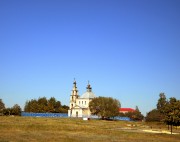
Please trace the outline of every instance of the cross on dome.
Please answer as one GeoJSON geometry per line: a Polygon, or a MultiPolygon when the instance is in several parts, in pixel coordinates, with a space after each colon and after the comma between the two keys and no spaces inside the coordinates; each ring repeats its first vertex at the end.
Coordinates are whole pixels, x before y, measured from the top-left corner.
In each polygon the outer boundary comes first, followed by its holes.
{"type": "Polygon", "coordinates": [[[87,92],[91,92],[92,90],[91,86],[90,85],[88,80],[88,84],[86,88],[87,88],[87,92]]]}

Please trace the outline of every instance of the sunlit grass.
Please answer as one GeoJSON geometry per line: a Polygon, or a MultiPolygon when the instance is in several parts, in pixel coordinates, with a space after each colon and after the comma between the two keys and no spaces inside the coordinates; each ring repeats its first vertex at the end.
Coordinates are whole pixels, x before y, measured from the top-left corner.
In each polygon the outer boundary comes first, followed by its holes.
{"type": "MultiPolygon", "coordinates": [[[[178,142],[180,138],[180,135],[155,134],[139,132],[140,131],[125,131],[122,129],[127,127],[139,130],[144,127],[149,127],[140,122],[135,122],[115,121],[93,120],[88,121],[84,121],[81,119],[57,118],[47,118],[25,117],[0,117],[0,131],[1,133],[0,137],[0,141],[41,141],[55,141],[80,142],[98,141],[96,142],[102,141],[106,142],[107,141],[117,141],[126,142],[130,141],[137,142],[151,141],[160,142],[178,142]]],[[[155,124],[154,125],[155,128],[155,124]]]]}

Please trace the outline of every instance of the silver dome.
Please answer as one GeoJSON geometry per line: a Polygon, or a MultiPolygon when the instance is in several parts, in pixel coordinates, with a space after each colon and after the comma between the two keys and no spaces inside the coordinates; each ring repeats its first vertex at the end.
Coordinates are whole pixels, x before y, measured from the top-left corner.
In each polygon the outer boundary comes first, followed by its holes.
{"type": "Polygon", "coordinates": [[[95,95],[92,91],[92,89],[88,81],[88,84],[86,88],[87,88],[87,91],[79,98],[95,98],[95,95]]]}
{"type": "Polygon", "coordinates": [[[79,98],[95,98],[95,94],[92,92],[86,92],[79,98]]]}

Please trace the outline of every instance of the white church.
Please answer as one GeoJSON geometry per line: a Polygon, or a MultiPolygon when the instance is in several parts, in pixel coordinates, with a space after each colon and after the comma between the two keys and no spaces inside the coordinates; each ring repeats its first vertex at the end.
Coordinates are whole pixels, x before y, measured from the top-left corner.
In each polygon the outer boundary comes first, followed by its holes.
{"type": "Polygon", "coordinates": [[[68,117],[84,117],[89,118],[91,117],[91,113],[89,107],[89,103],[94,97],[95,99],[95,95],[92,91],[92,89],[89,83],[88,84],[86,89],[87,89],[85,93],[81,96],[78,95],[78,89],[77,91],[76,81],[74,81],[73,86],[73,87],[70,98],[70,103],[68,113],[68,117]]]}

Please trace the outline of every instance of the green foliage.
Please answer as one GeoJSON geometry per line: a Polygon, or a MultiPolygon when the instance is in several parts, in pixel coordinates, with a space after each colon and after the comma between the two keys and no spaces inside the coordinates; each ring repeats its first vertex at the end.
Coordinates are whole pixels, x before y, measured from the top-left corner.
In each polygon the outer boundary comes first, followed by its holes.
{"type": "Polygon", "coordinates": [[[159,96],[160,97],[157,104],[157,109],[163,116],[165,112],[164,112],[167,102],[166,97],[164,93],[160,93],[159,96]]]}
{"type": "Polygon", "coordinates": [[[1,98],[0,101],[0,114],[3,115],[21,115],[21,109],[19,105],[17,104],[16,104],[11,108],[5,108],[5,106],[1,98]]]}
{"type": "Polygon", "coordinates": [[[165,111],[165,117],[164,122],[169,125],[180,126],[180,100],[178,100],[175,98],[170,98],[169,102],[166,104],[165,111]]]}
{"type": "Polygon", "coordinates": [[[98,98],[93,98],[91,102],[89,104],[90,110],[92,114],[97,115],[103,118],[107,118],[114,117],[119,115],[120,102],[117,100],[110,97],[96,97],[98,98]]]}
{"type": "Polygon", "coordinates": [[[160,112],[158,111],[160,110],[155,109],[151,110],[151,111],[147,113],[146,117],[146,121],[149,122],[160,122],[162,120],[162,116],[160,112]]]}
{"type": "Polygon", "coordinates": [[[67,111],[69,108],[69,106],[64,105],[62,106],[60,111],[63,113],[67,113],[67,111]]]}
{"type": "Polygon", "coordinates": [[[11,115],[12,113],[12,109],[10,108],[6,108],[3,110],[3,114],[6,115],[11,115]]]}
{"type": "Polygon", "coordinates": [[[2,114],[4,109],[5,109],[5,106],[1,98],[0,100],[0,116],[2,114]]]}
{"type": "Polygon", "coordinates": [[[21,114],[21,107],[17,104],[16,104],[11,108],[6,108],[3,110],[3,114],[6,115],[16,115],[20,116],[21,114]]]}
{"type": "Polygon", "coordinates": [[[132,112],[129,112],[125,113],[125,116],[130,118],[131,120],[136,121],[142,121],[144,117],[139,110],[139,109],[136,105],[136,110],[132,112]]]}
{"type": "Polygon", "coordinates": [[[17,104],[15,104],[11,109],[11,114],[14,115],[19,115],[20,117],[21,113],[21,109],[19,105],[17,104]]]}
{"type": "Polygon", "coordinates": [[[120,117],[126,117],[126,114],[121,112],[119,114],[120,117]]]}
{"type": "Polygon", "coordinates": [[[162,93],[159,95],[160,97],[157,104],[157,108],[159,112],[160,112],[163,117],[161,118],[163,122],[164,121],[167,125],[172,125],[179,126],[180,124],[180,100],[178,100],[175,98],[170,98],[168,102],[168,100],[166,100],[166,95],[165,97],[164,93],[162,93]]]}
{"type": "Polygon", "coordinates": [[[47,101],[46,97],[42,97],[42,98],[37,99],[39,100],[33,99],[31,100],[26,102],[25,104],[24,111],[29,112],[40,112],[44,113],[42,112],[58,113],[67,113],[67,112],[69,108],[68,106],[64,107],[62,107],[61,102],[56,100],[54,97],[52,97],[48,100],[47,101]]]}
{"type": "Polygon", "coordinates": [[[170,98],[168,102],[168,99],[167,101],[165,96],[164,93],[162,93],[159,95],[160,97],[157,104],[157,108],[160,113],[163,117],[160,119],[163,121],[169,126],[170,124],[171,128],[171,134],[172,132],[172,126],[180,126],[180,100],[178,100],[175,98],[170,98]]]}

